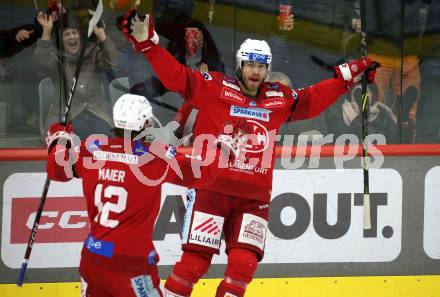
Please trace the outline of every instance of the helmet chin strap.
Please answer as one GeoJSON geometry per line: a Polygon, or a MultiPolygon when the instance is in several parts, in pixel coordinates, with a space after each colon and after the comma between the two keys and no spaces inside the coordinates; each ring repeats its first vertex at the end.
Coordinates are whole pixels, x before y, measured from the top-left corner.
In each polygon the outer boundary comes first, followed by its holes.
{"type": "Polygon", "coordinates": [[[239,68],[237,68],[236,73],[236,75],[239,80],[244,87],[245,89],[249,91],[249,90],[246,84],[243,79],[242,75],[242,71],[241,67],[239,68]]]}

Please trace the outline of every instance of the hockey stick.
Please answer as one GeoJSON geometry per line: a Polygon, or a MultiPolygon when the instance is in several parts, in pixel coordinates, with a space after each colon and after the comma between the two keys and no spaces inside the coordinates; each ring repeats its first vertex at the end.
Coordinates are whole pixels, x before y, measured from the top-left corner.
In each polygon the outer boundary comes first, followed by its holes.
{"type": "MultiPolygon", "coordinates": [[[[177,112],[178,110],[178,108],[165,102],[162,102],[153,97],[154,98],[149,98],[148,101],[162,107],[171,111],[177,112]]],[[[129,93],[130,91],[130,89],[123,85],[119,83],[114,84],[114,88],[125,93],[129,93]]]]}
{"type": "MultiPolygon", "coordinates": [[[[367,71],[362,74],[362,126],[363,168],[364,189],[363,190],[363,229],[367,230],[371,229],[370,197],[369,194],[369,161],[368,144],[366,140],[368,133],[368,125],[369,105],[367,93],[368,82],[367,79],[367,71]]],[[[361,34],[361,55],[364,59],[367,55],[367,47],[366,24],[366,4],[365,0],[360,0],[361,34]]]]}
{"type": "Polygon", "coordinates": [[[38,5],[36,1],[37,0],[34,0],[34,5],[37,12],[39,11],[38,5]]]}
{"type": "Polygon", "coordinates": [[[320,67],[326,70],[333,71],[334,71],[334,67],[344,63],[346,62],[346,60],[345,58],[341,58],[334,63],[330,63],[326,62],[317,56],[313,54],[310,54],[309,56],[312,61],[313,62],[320,67]]]}
{"type": "MultiPolygon", "coordinates": [[[[76,87],[82,64],[84,59],[85,49],[88,43],[89,38],[94,28],[97,24],[102,15],[103,9],[102,0],[100,0],[97,6],[94,14],[89,22],[88,32],[87,37],[82,46],[81,49],[74,75],[71,88],[70,88],[66,105],[61,121],[62,125],[66,125],[73,97],[76,87]]],[[[27,268],[30,257],[38,228],[40,219],[42,214],[47,195],[51,180],[47,177],[45,182],[38,209],[35,218],[28,242],[26,250],[24,257],[18,277],[17,286],[22,286],[22,285],[27,268]]]]}
{"type": "MultiPolygon", "coordinates": [[[[172,111],[177,112],[179,109],[176,107],[172,105],[165,102],[162,102],[153,97],[154,98],[148,98],[148,101],[162,107],[172,111]]],[[[118,82],[113,85],[113,87],[116,89],[125,93],[130,93],[130,88],[128,88],[125,86],[124,86],[118,82]]]]}
{"type": "Polygon", "coordinates": [[[167,109],[171,111],[177,112],[179,110],[176,107],[164,102],[162,102],[154,98],[149,98],[148,100],[152,103],[156,104],[157,105],[167,109]]]}

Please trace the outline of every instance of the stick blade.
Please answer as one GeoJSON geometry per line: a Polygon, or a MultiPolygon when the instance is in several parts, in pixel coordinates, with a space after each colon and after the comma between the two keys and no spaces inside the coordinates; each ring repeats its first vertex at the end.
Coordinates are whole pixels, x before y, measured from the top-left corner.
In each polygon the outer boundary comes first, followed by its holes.
{"type": "Polygon", "coordinates": [[[16,285],[20,287],[22,286],[25,274],[27,269],[27,266],[28,264],[26,259],[22,264],[21,269],[20,269],[18,278],[17,283],[16,285]]]}
{"type": "Polygon", "coordinates": [[[370,203],[370,199],[369,194],[364,194],[363,199],[363,228],[364,230],[368,230],[371,229],[371,222],[370,203]]]}

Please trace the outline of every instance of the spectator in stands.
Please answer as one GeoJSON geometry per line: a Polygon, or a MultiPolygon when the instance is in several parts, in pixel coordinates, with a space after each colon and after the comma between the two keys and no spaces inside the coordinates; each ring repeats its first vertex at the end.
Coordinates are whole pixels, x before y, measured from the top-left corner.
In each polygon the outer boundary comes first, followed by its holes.
{"type": "MultiPolygon", "coordinates": [[[[307,129],[298,130],[293,123],[285,123],[281,128],[279,134],[283,136],[286,135],[307,135],[309,140],[312,141],[314,135],[322,135],[320,131],[321,130],[317,123],[319,123],[316,119],[307,123],[312,123],[312,125],[307,125],[307,129]]],[[[270,82],[278,82],[283,84],[292,89],[292,84],[290,78],[285,74],[281,72],[271,72],[268,76],[266,80],[270,82]]],[[[281,144],[285,141],[282,139],[279,140],[281,144]]],[[[301,124],[301,121],[297,122],[301,124]]],[[[292,140],[295,142],[295,139],[292,140]]]]}
{"type": "MultiPolygon", "coordinates": [[[[179,62],[192,68],[203,72],[212,71],[225,72],[224,62],[212,36],[203,23],[195,19],[191,16],[193,11],[193,0],[158,0],[153,2],[155,28],[157,33],[162,37],[161,40],[168,40],[164,46],[179,62]],[[187,38],[193,38],[193,48],[189,48],[190,42],[187,38]],[[190,36],[185,32],[192,30],[194,35],[190,36]]],[[[128,60],[128,73],[130,88],[130,93],[145,96],[149,98],[153,98],[152,103],[155,113],[160,121],[165,124],[175,119],[180,125],[178,131],[166,131],[170,135],[165,135],[162,141],[167,141],[174,145],[173,140],[175,135],[179,139],[192,132],[192,128],[196,119],[197,111],[187,102],[182,103],[182,99],[180,95],[176,93],[170,93],[156,77],[151,67],[142,56],[133,55],[131,49],[129,49],[130,56],[128,60]],[[178,111],[168,110],[161,107],[153,101],[162,101],[162,96],[166,96],[166,102],[170,103],[174,106],[178,107],[178,111]]],[[[192,144],[187,142],[186,145],[192,144]]]]}
{"type": "Polygon", "coordinates": [[[27,25],[22,25],[9,29],[0,31],[0,58],[10,57],[16,54],[24,48],[34,43],[41,34],[41,30],[37,31],[39,30],[32,24],[27,25]]]}
{"type": "MultiPolygon", "coordinates": [[[[78,135],[83,138],[92,133],[98,133],[109,134],[113,125],[111,117],[111,107],[110,102],[104,95],[102,87],[102,78],[105,71],[117,66],[119,62],[119,54],[112,41],[108,38],[103,28],[96,26],[93,31],[97,41],[90,41],[87,45],[81,70],[71,107],[70,116],[78,135]]],[[[82,44],[85,42],[83,33],[75,19],[71,17],[65,19],[66,23],[61,26],[61,34],[57,34],[56,39],[61,38],[64,52],[59,50],[51,40],[53,25],[52,17],[39,12],[37,19],[43,28],[43,35],[38,41],[34,52],[36,61],[40,71],[45,76],[50,76],[57,89],[61,89],[64,95],[58,100],[51,100],[46,123],[51,123],[58,120],[65,104],[68,90],[72,82],[82,44]],[[60,66],[63,70],[62,75],[58,76],[60,66]]]]}
{"type": "MultiPolygon", "coordinates": [[[[269,20],[269,22],[264,22],[270,25],[268,35],[266,39],[273,53],[273,61],[272,68],[283,73],[284,73],[292,79],[294,78],[293,64],[291,58],[288,39],[293,34],[293,30],[295,26],[294,17],[292,12],[284,21],[280,21],[280,5],[290,5],[293,12],[295,8],[296,1],[284,0],[276,0],[269,3],[265,3],[264,6],[270,8],[274,13],[266,16],[269,20]]],[[[241,10],[236,18],[247,20],[246,24],[251,27],[251,36],[255,35],[256,36],[261,35],[261,23],[254,20],[257,16],[256,12],[253,8],[255,7],[255,1],[251,0],[244,0],[240,2],[246,9],[241,10]]],[[[237,28],[237,30],[241,30],[241,28],[237,28]]]]}
{"type": "MultiPolygon", "coordinates": [[[[383,1],[375,0],[366,2],[366,31],[368,35],[368,57],[380,63],[382,67],[377,72],[376,82],[378,90],[378,100],[386,104],[392,108],[400,123],[402,143],[412,143],[415,139],[415,131],[417,103],[420,97],[420,70],[419,65],[420,39],[424,32],[426,23],[426,1],[419,1],[407,0],[403,1],[397,0],[383,1]],[[402,24],[401,10],[395,9],[403,4],[405,8],[403,11],[406,23],[402,24]],[[387,98],[386,93],[391,93],[391,98],[387,98]]],[[[354,15],[352,20],[353,30],[360,32],[360,21],[359,0],[355,0],[354,15]]]]}
{"type": "MultiPolygon", "coordinates": [[[[33,117],[32,106],[35,110],[35,105],[27,103],[28,97],[20,91],[26,91],[30,88],[22,88],[26,82],[17,69],[21,67],[14,61],[18,61],[24,64],[23,56],[17,56],[24,49],[28,47],[35,42],[41,32],[36,32],[33,25],[29,25],[22,25],[6,30],[0,30],[0,89],[1,97],[0,102],[4,102],[3,108],[8,111],[3,113],[9,119],[2,119],[5,131],[7,125],[11,126],[7,129],[11,132],[24,132],[31,133],[36,131],[36,113],[33,117]]],[[[28,66],[26,70],[29,71],[28,66]]]]}
{"type": "MultiPolygon", "coordinates": [[[[165,47],[180,63],[202,71],[217,71],[224,72],[224,64],[220,54],[211,35],[202,22],[196,20],[191,17],[193,9],[193,1],[175,0],[160,0],[155,1],[154,12],[156,30],[158,34],[166,38],[168,41],[165,47]],[[196,47],[195,52],[191,52],[187,46],[187,36],[186,32],[188,28],[196,31],[195,38],[196,47]]],[[[147,94],[150,97],[162,96],[167,90],[158,79],[154,75],[150,77],[145,82],[145,77],[136,77],[137,71],[130,71],[129,74],[131,90],[132,93],[143,95],[147,94]]]]}
{"type": "MultiPolygon", "coordinates": [[[[13,133],[19,133],[22,138],[24,135],[29,136],[37,134],[38,120],[37,112],[38,102],[29,100],[37,91],[37,81],[33,73],[35,73],[33,68],[32,57],[33,46],[37,40],[42,34],[42,28],[35,18],[34,22],[29,22],[28,24],[18,25],[0,31],[0,92],[2,95],[2,100],[7,104],[8,132],[13,133]]],[[[57,27],[59,22],[57,21],[62,15],[66,16],[67,11],[62,5],[60,0],[49,0],[45,13],[52,16],[54,22],[54,26],[57,27]]],[[[9,19],[6,23],[10,23],[9,19]]]]}
{"type": "MultiPolygon", "coordinates": [[[[22,50],[30,46],[35,43],[37,39],[41,37],[43,29],[40,23],[35,19],[34,23],[27,24],[16,26],[12,28],[5,30],[0,30],[0,59],[4,57],[9,57],[13,56],[22,50]]],[[[48,0],[48,7],[45,13],[52,16],[55,28],[58,28],[59,23],[58,21],[62,16],[67,17],[67,11],[62,5],[61,0],[48,0]]]]}
{"type": "MultiPolygon", "coordinates": [[[[360,86],[356,86],[346,95],[344,100],[338,100],[325,114],[323,127],[327,129],[327,134],[334,134],[334,140],[344,134],[354,134],[361,141],[362,137],[361,104],[362,91],[360,86]]],[[[399,143],[399,132],[397,124],[397,119],[390,107],[387,106],[378,100],[378,92],[376,84],[368,85],[367,96],[369,96],[370,108],[368,123],[369,134],[381,134],[385,136],[387,143],[399,143]]]]}
{"type": "Polygon", "coordinates": [[[292,88],[292,84],[290,79],[288,76],[281,72],[271,71],[273,72],[270,72],[266,80],[270,82],[278,82],[283,84],[289,87],[290,88],[292,88]]]}
{"type": "Polygon", "coordinates": [[[426,8],[426,32],[423,36],[421,44],[422,60],[420,65],[421,79],[421,96],[417,111],[417,131],[416,142],[421,143],[440,143],[440,118],[437,113],[440,109],[440,99],[439,101],[440,87],[439,81],[440,73],[440,39],[438,36],[440,32],[440,1],[425,0],[426,8]]]}

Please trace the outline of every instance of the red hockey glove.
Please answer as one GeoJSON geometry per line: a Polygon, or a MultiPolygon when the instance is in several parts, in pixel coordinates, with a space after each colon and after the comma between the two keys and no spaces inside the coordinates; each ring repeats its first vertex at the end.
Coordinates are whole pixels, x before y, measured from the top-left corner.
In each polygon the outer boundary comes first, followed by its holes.
{"type": "Polygon", "coordinates": [[[73,125],[69,124],[65,126],[60,123],[55,123],[50,126],[50,127],[47,132],[47,135],[45,139],[47,145],[47,149],[48,153],[48,155],[55,144],[56,144],[59,139],[64,139],[66,146],[73,143],[73,132],[74,134],[73,125]]]}
{"type": "Polygon", "coordinates": [[[226,123],[224,126],[224,134],[220,134],[217,139],[216,142],[217,145],[224,154],[229,154],[230,158],[234,157],[237,158],[245,147],[247,143],[250,138],[251,131],[250,127],[245,119],[241,119],[235,121],[226,123]]]}
{"type": "Polygon", "coordinates": [[[148,14],[144,17],[136,15],[136,10],[130,10],[124,18],[122,25],[122,29],[124,36],[132,45],[136,53],[144,54],[150,49],[155,46],[159,43],[159,38],[157,34],[154,30],[151,14],[148,14]]]}
{"type": "Polygon", "coordinates": [[[361,58],[363,59],[353,61],[349,63],[345,63],[341,65],[335,67],[335,71],[336,77],[347,82],[347,87],[349,88],[360,81],[362,76],[363,72],[367,72],[367,78],[369,83],[372,83],[374,80],[376,72],[376,68],[380,67],[379,63],[371,60],[368,58],[361,58]]]}

